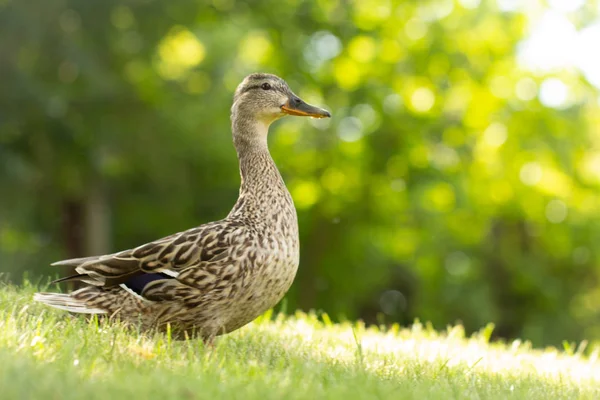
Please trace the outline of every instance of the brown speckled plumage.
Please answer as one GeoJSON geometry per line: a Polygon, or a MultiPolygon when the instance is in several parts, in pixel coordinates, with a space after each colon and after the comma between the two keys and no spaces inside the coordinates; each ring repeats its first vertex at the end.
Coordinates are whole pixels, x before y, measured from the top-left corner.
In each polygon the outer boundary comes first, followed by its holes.
{"type": "Polygon", "coordinates": [[[291,285],[299,264],[298,223],[293,201],[267,148],[268,127],[275,120],[287,114],[328,117],[329,113],[300,101],[280,78],[267,74],[253,74],[245,78],[236,91],[232,111],[232,127],[234,143],[238,154],[242,182],[238,200],[227,217],[132,249],[108,255],[63,261],[53,264],[76,267],[77,275],[62,280],[81,280],[87,286],[69,294],[37,293],[35,299],[54,307],[81,313],[107,314],[128,322],[140,324],[142,328],[165,330],[168,323],[177,338],[200,336],[207,339],[240,328],[279,302],[291,285]]]}

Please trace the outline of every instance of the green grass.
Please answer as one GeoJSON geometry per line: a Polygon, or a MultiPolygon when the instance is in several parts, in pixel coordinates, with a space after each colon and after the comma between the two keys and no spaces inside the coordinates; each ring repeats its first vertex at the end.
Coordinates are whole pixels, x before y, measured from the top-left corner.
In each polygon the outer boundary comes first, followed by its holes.
{"type": "Polygon", "coordinates": [[[518,341],[510,344],[489,343],[490,328],[466,339],[460,326],[439,333],[418,324],[409,329],[392,328],[386,331],[363,327],[359,324],[332,324],[325,314],[320,320],[314,315],[298,314],[292,317],[261,318],[243,329],[217,340],[213,349],[205,348],[199,340],[176,342],[163,335],[142,335],[118,325],[86,320],[33,303],[31,298],[35,288],[4,286],[0,288],[0,398],[5,399],[102,399],[127,397],[173,399],[380,399],[521,399],[600,398],[600,362],[595,352],[588,357],[573,351],[571,355],[554,349],[536,350],[518,341]]]}

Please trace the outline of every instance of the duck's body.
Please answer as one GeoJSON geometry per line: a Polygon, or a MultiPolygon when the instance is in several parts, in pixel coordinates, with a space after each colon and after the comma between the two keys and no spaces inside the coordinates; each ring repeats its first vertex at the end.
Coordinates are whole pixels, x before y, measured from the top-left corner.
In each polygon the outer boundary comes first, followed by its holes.
{"type": "Polygon", "coordinates": [[[266,140],[269,124],[284,113],[297,115],[330,116],[327,112],[299,102],[283,81],[273,75],[253,74],[245,79],[237,90],[232,111],[232,129],[239,160],[242,181],[239,197],[233,209],[225,219],[200,226],[147,244],[133,249],[109,255],[62,261],[55,265],[74,266],[78,274],[64,280],[79,280],[89,285],[69,294],[40,293],[35,296],[37,300],[52,306],[74,312],[115,315],[122,320],[140,325],[144,329],[165,330],[167,325],[178,338],[197,336],[209,338],[238,329],[278,303],[292,284],[299,264],[299,246],[297,216],[292,199],[269,153],[266,140]],[[260,106],[248,104],[248,92],[257,88],[280,92],[277,97],[254,94],[260,106]],[[276,111],[268,101],[282,103],[276,111]],[[297,102],[291,113],[288,105],[292,101],[297,102]],[[265,89],[265,82],[269,82],[269,89],[265,89]],[[282,93],[288,97],[284,103],[282,93]]]}

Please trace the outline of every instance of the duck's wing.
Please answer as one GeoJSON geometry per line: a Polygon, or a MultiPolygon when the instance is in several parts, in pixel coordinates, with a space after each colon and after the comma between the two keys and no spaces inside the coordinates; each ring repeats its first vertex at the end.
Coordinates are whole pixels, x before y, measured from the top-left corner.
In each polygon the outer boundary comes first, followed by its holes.
{"type": "Polygon", "coordinates": [[[90,285],[106,287],[127,283],[139,284],[145,287],[145,283],[160,278],[177,278],[182,271],[215,260],[222,258],[232,251],[232,238],[242,236],[243,227],[239,223],[225,220],[208,224],[169,236],[129,250],[107,255],[65,260],[53,263],[54,266],[68,266],[75,267],[76,275],[60,279],[54,282],[69,281],[82,281],[90,285]]]}

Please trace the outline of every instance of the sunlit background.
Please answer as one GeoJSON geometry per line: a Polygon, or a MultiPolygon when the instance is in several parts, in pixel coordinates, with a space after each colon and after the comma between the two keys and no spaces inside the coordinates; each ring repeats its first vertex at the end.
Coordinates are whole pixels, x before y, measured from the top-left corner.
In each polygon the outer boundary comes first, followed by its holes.
{"type": "Polygon", "coordinates": [[[303,99],[332,110],[332,120],[284,119],[271,129],[270,146],[299,211],[302,250],[300,271],[283,307],[289,312],[298,308],[323,310],[336,319],[362,319],[369,323],[429,321],[438,328],[461,321],[469,332],[493,322],[497,338],[524,338],[539,346],[577,340],[600,341],[600,1],[589,0],[394,0],[181,0],[28,1],[0,0],[0,269],[15,283],[27,278],[36,282],[59,273],[47,265],[59,259],[122,250],[226,215],[236,198],[240,180],[228,122],[232,92],[246,74],[257,71],[273,72],[285,78],[303,99]]]}

